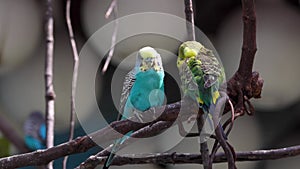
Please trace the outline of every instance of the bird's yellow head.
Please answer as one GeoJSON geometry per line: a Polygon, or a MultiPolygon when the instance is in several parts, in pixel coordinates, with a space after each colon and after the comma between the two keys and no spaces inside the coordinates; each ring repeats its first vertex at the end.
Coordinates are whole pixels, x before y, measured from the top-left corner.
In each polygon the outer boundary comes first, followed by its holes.
{"type": "Polygon", "coordinates": [[[156,71],[161,71],[162,69],[162,65],[161,58],[159,54],[154,48],[148,46],[139,50],[138,54],[138,58],[140,61],[139,66],[141,71],[145,71],[150,69],[152,68],[156,71]]]}
{"type": "Polygon", "coordinates": [[[194,41],[187,41],[183,43],[182,43],[179,48],[178,55],[177,66],[180,67],[183,62],[190,58],[195,57],[196,57],[202,48],[204,48],[205,47],[198,42],[194,41]]]}
{"type": "Polygon", "coordinates": [[[183,50],[183,56],[186,58],[195,57],[198,53],[198,51],[194,49],[187,46],[188,47],[184,47],[183,50]]]}

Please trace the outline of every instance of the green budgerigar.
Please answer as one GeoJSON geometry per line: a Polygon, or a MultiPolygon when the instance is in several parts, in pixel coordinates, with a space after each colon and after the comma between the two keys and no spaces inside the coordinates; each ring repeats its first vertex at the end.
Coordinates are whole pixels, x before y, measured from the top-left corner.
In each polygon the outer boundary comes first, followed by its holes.
{"type": "MultiPolygon", "coordinates": [[[[156,50],[151,47],[145,47],[140,49],[137,55],[135,67],[126,75],[123,85],[123,89],[121,95],[120,103],[120,107],[119,111],[123,114],[118,117],[118,120],[126,119],[133,115],[136,112],[143,112],[153,107],[159,106],[163,105],[165,97],[164,92],[164,71],[160,54],[156,50]]],[[[115,154],[118,150],[121,144],[133,133],[131,131],[121,138],[116,140],[110,153],[102,169],[108,169],[112,161],[115,154]]]]}
{"type": "Polygon", "coordinates": [[[224,68],[221,65],[218,60],[215,56],[212,50],[206,48],[200,43],[196,41],[186,41],[180,45],[178,53],[177,65],[181,79],[182,84],[182,88],[184,95],[193,99],[197,101],[204,112],[205,118],[209,123],[210,128],[210,132],[214,131],[214,127],[211,114],[214,113],[214,110],[217,102],[220,97],[219,88],[223,82],[225,78],[224,68]]]}

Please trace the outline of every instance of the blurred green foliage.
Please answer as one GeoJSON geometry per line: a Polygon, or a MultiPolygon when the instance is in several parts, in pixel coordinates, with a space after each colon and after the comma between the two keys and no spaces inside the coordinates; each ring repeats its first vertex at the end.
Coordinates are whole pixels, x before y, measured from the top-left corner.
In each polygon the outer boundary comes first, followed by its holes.
{"type": "Polygon", "coordinates": [[[3,157],[9,156],[10,143],[9,142],[6,138],[0,137],[0,158],[3,157]]]}

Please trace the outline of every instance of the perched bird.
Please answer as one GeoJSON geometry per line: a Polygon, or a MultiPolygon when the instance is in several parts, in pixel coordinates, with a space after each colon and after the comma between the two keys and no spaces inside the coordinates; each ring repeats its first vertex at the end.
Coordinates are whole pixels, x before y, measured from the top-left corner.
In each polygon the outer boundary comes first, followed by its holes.
{"type": "Polygon", "coordinates": [[[206,134],[210,134],[214,131],[214,127],[212,119],[212,113],[214,113],[215,106],[217,101],[220,97],[220,94],[218,90],[220,86],[223,82],[225,78],[224,68],[220,64],[213,52],[213,51],[206,48],[200,43],[196,41],[186,41],[180,45],[178,53],[177,65],[182,83],[182,89],[185,97],[189,97],[197,101],[200,106],[204,112],[205,120],[208,120],[209,124],[205,124],[205,126],[208,125],[210,129],[206,134]]]}
{"type": "Polygon", "coordinates": [[[23,127],[25,135],[24,138],[26,146],[30,149],[33,150],[43,149],[47,147],[45,147],[46,133],[46,128],[44,116],[39,112],[36,111],[31,113],[25,122],[23,127]]]}
{"type": "MultiPolygon", "coordinates": [[[[123,89],[121,95],[120,104],[120,108],[119,110],[122,115],[119,114],[118,120],[122,120],[128,118],[136,112],[143,112],[153,107],[159,106],[163,105],[164,101],[164,71],[160,54],[156,50],[151,47],[145,47],[139,50],[137,54],[135,67],[126,75],[123,85],[123,89]]],[[[115,141],[112,149],[106,161],[105,161],[103,169],[108,169],[112,161],[115,154],[118,150],[121,144],[133,133],[131,131],[121,138],[115,141]]]]}

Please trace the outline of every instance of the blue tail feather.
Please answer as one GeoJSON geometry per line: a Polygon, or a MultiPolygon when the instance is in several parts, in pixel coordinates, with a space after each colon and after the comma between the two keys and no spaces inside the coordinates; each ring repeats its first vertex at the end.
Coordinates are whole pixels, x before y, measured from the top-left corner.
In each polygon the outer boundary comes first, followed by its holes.
{"type": "Polygon", "coordinates": [[[104,164],[103,169],[108,169],[113,161],[113,159],[116,154],[115,154],[119,149],[120,145],[122,145],[126,139],[128,139],[132,133],[132,131],[131,131],[126,134],[126,135],[119,139],[115,140],[113,147],[110,152],[104,164]]]}

